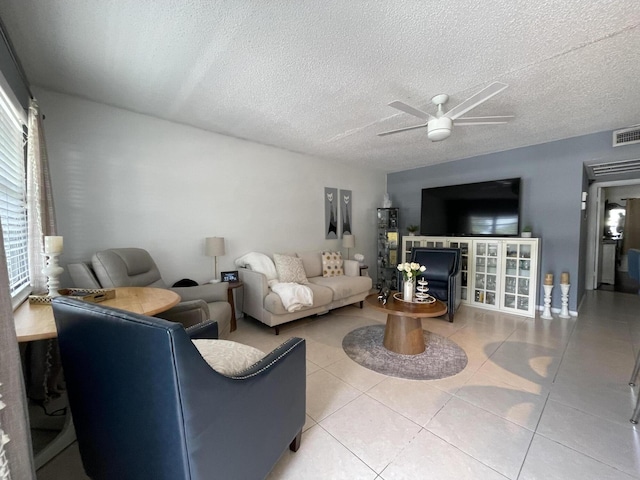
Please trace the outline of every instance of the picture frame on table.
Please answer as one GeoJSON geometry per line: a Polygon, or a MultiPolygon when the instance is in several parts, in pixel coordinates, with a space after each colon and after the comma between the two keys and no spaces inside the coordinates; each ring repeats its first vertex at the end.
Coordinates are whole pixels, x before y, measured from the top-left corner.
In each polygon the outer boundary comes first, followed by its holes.
{"type": "Polygon", "coordinates": [[[221,275],[221,281],[224,282],[239,282],[238,271],[226,271],[220,273],[221,275]]]}

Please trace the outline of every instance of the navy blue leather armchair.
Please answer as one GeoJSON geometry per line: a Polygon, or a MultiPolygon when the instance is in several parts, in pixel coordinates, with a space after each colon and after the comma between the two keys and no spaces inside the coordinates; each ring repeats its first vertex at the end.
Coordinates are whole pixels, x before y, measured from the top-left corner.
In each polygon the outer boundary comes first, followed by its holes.
{"type": "Polygon", "coordinates": [[[411,261],[426,266],[426,270],[421,276],[428,281],[429,294],[441,301],[447,304],[447,313],[449,322],[453,322],[455,311],[458,307],[461,301],[460,249],[456,248],[437,248],[417,247],[412,250],[411,261]]]}
{"type": "Polygon", "coordinates": [[[216,322],[206,322],[186,329],[180,324],[153,317],[147,317],[59,296],[53,302],[63,368],[82,461],[87,475],[93,479],[145,480],[264,479],[287,447],[297,451],[305,418],[305,341],[299,338],[290,339],[257,363],[233,376],[225,376],[210,368],[193,344],[191,338],[217,338],[216,322]]]}

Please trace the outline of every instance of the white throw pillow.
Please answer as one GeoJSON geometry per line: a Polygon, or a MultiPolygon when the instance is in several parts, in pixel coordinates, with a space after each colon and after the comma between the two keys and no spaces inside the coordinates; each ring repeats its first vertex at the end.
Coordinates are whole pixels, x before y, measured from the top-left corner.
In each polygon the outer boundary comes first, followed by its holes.
{"type": "Polygon", "coordinates": [[[324,251],[322,253],[322,257],[323,277],[331,277],[344,275],[343,265],[343,261],[342,257],[341,252],[324,251]]]}
{"type": "Polygon", "coordinates": [[[193,343],[206,362],[216,371],[227,376],[231,376],[241,372],[262,359],[265,355],[265,353],[253,347],[232,341],[212,339],[194,339],[193,343]]]}
{"type": "Polygon", "coordinates": [[[283,283],[290,283],[309,284],[308,280],[306,276],[302,259],[297,257],[278,254],[273,254],[274,261],[278,275],[279,281],[283,283]]]}

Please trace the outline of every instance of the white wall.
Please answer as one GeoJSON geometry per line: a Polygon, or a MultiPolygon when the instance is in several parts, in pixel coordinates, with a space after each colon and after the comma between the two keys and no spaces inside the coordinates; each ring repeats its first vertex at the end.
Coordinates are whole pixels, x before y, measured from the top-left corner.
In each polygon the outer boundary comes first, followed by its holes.
{"type": "Polygon", "coordinates": [[[341,249],[341,241],[324,239],[324,187],[348,189],[353,191],[353,230],[357,245],[350,253],[362,252],[368,261],[375,258],[375,209],[380,206],[385,189],[385,175],[380,171],[354,169],[332,162],[209,132],[58,93],[36,89],[36,96],[45,115],[45,127],[59,231],[65,238],[65,251],[60,263],[88,260],[95,251],[107,248],[133,246],[149,249],[169,284],[183,277],[202,282],[212,278],[212,259],[204,255],[204,238],[212,235],[226,238],[226,255],[219,258],[219,270],[235,270],[234,259],[250,251],[289,252],[304,250],[341,249]]]}

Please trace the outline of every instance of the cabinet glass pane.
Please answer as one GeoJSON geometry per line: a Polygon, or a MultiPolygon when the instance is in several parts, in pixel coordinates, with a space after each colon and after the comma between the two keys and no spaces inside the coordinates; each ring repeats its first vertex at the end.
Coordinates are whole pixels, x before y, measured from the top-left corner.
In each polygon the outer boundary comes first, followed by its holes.
{"type": "Polygon", "coordinates": [[[508,275],[516,275],[517,273],[517,260],[513,259],[507,259],[506,264],[506,268],[505,273],[508,275]]]}
{"type": "Polygon", "coordinates": [[[467,275],[469,274],[465,271],[466,272],[462,272],[461,277],[461,283],[462,287],[464,287],[468,286],[468,280],[467,275]]]}
{"type": "Polygon", "coordinates": [[[522,276],[529,277],[530,275],[530,260],[520,260],[519,271],[519,275],[522,276]]]}
{"type": "Polygon", "coordinates": [[[497,273],[497,259],[495,258],[488,258],[487,261],[487,272],[490,273],[497,273]]]}
{"type": "Polygon", "coordinates": [[[468,257],[464,256],[466,257],[462,257],[461,268],[461,270],[466,271],[468,270],[468,257]]]}
{"type": "Polygon", "coordinates": [[[504,305],[509,308],[515,308],[516,304],[516,299],[515,295],[513,295],[505,294],[504,305]]]}
{"type": "Polygon", "coordinates": [[[518,256],[518,245],[516,244],[507,244],[506,249],[506,256],[508,257],[512,257],[514,258],[518,256]]]}
{"type": "Polygon", "coordinates": [[[518,281],[518,293],[521,295],[528,295],[529,293],[529,279],[525,278],[519,278],[518,281]]]}
{"type": "Polygon", "coordinates": [[[484,303],[484,292],[481,290],[475,290],[475,301],[479,303],[484,303]]]}
{"type": "Polygon", "coordinates": [[[505,292],[515,294],[516,292],[516,278],[514,277],[508,277],[506,278],[505,287],[505,292]]]}
{"type": "Polygon", "coordinates": [[[524,297],[520,296],[518,298],[517,305],[517,309],[527,311],[529,308],[529,302],[528,297],[524,297]]]}
{"type": "Polygon", "coordinates": [[[531,257],[531,245],[529,244],[522,244],[524,245],[520,245],[520,257],[530,259],[531,257]]]}
{"type": "Polygon", "coordinates": [[[476,271],[479,272],[485,272],[485,258],[481,257],[477,257],[479,258],[476,258],[476,271]]]}
{"type": "Polygon", "coordinates": [[[496,303],[496,298],[495,293],[491,292],[487,292],[486,295],[486,304],[493,305],[497,304],[496,303]]]}
{"type": "Polygon", "coordinates": [[[461,300],[467,300],[467,288],[463,287],[462,289],[461,287],[461,300]]]}
{"type": "Polygon", "coordinates": [[[496,276],[494,275],[487,275],[486,280],[486,289],[491,291],[495,291],[496,289],[496,276]]]}
{"type": "Polygon", "coordinates": [[[488,244],[488,256],[493,257],[497,257],[498,249],[498,245],[496,244],[488,244]]]}
{"type": "Polygon", "coordinates": [[[476,255],[481,256],[485,256],[486,254],[486,244],[482,243],[478,243],[476,246],[476,255]]]}
{"type": "Polygon", "coordinates": [[[476,274],[475,280],[475,284],[476,288],[479,288],[484,289],[485,287],[485,276],[482,274],[476,274]]]}
{"type": "Polygon", "coordinates": [[[469,244],[464,242],[460,244],[461,255],[468,255],[469,248],[469,244]]]}

